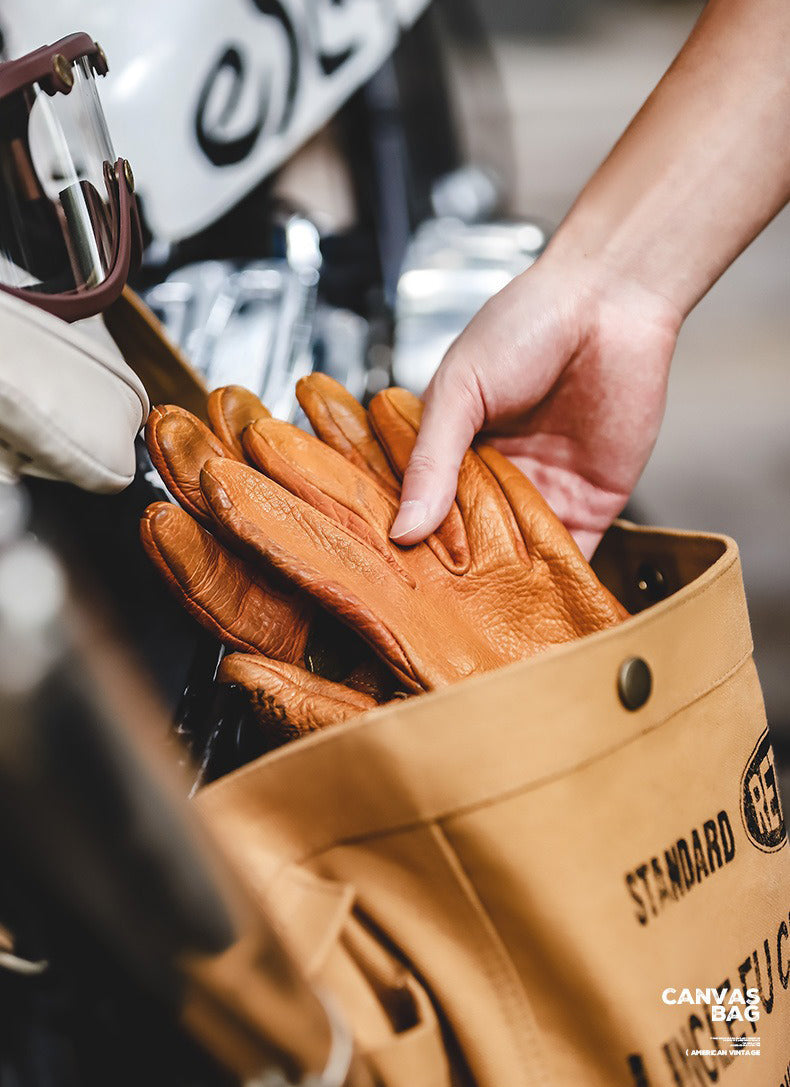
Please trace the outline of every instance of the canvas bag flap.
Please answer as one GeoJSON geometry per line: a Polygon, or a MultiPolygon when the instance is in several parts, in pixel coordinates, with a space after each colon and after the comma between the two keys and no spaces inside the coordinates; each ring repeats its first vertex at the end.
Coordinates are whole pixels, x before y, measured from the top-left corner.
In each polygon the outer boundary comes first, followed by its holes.
{"type": "Polygon", "coordinates": [[[633,608],[645,562],[659,569],[673,595],[617,627],[509,668],[377,711],[268,755],[205,790],[199,801],[206,815],[243,852],[265,846],[286,867],[295,864],[354,886],[358,918],[382,934],[427,989],[452,1031],[475,1084],[648,1087],[723,1082],[735,1085],[780,1083],[790,1057],[789,854],[755,669],[737,551],[728,539],[620,527],[614,529],[601,555],[601,573],[633,608]],[[709,1003],[672,1002],[697,990],[759,990],[759,1019],[718,1022],[709,1003]],[[622,663],[636,656],[648,662],[653,690],[643,707],[629,712],[618,697],[617,679],[622,663]],[[752,1053],[731,1057],[734,1036],[748,1040],[752,1053]]]}

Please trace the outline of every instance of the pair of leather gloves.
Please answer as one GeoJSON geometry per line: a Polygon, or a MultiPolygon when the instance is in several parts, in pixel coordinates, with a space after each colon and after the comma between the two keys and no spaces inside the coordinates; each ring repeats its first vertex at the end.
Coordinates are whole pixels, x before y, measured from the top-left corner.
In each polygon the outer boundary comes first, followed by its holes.
{"type": "Polygon", "coordinates": [[[223,659],[218,678],[246,689],[261,725],[285,739],[344,720],[399,695],[428,690],[535,655],[545,649],[616,624],[628,614],[598,580],[572,539],[530,482],[504,457],[485,444],[467,453],[461,467],[456,501],[441,527],[423,543],[403,549],[388,538],[398,505],[401,476],[413,448],[421,417],[421,401],[403,389],[387,389],[372,399],[368,412],[331,378],[315,373],[300,382],[296,395],[317,436],[272,418],[254,394],[234,385],[214,391],[207,402],[211,429],[181,407],[156,407],[147,424],[147,441],[152,460],[181,507],[159,501],[145,511],[140,532],[147,552],[189,612],[235,651],[223,659]]]}

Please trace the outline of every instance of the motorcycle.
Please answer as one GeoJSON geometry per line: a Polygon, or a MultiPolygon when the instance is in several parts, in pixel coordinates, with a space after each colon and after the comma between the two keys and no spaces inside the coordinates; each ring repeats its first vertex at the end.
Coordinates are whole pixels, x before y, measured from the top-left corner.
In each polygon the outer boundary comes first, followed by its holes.
{"type": "MultiPolygon", "coordinates": [[[[362,400],[394,382],[422,392],[448,346],[486,299],[534,261],[548,241],[543,224],[501,220],[502,190],[494,171],[464,161],[445,64],[446,51],[474,14],[458,0],[234,0],[218,8],[209,2],[140,0],[131,15],[114,2],[2,0],[0,16],[6,53],[14,56],[85,23],[111,59],[102,97],[110,127],[133,161],[144,245],[141,266],[130,280],[208,388],[241,383],[259,394],[276,416],[302,424],[293,389],[299,378],[315,369],[330,374],[362,400]]],[[[0,992],[6,1007],[0,1056],[0,1083],[65,1087],[102,1082],[205,1085],[232,1082],[155,1002],[141,980],[89,930],[75,903],[64,913],[42,904],[38,879],[13,857],[0,902],[0,916],[17,937],[12,951],[0,952],[0,992]]],[[[189,793],[268,750],[238,693],[214,682],[225,649],[170,600],[137,543],[140,511],[168,492],[138,438],[134,481],[121,495],[97,496],[59,483],[31,480],[28,526],[96,596],[110,602],[116,621],[170,714],[189,793]]]]}

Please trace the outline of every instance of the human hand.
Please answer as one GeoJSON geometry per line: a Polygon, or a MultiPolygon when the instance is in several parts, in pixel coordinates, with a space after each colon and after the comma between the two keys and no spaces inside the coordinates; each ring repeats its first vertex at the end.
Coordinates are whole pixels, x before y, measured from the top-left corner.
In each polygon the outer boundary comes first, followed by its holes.
{"type": "Polygon", "coordinates": [[[479,431],[534,482],[589,558],[609,524],[624,506],[652,451],[663,415],[669,368],[682,316],[671,303],[632,280],[619,279],[592,261],[555,256],[550,249],[539,261],[488,302],[451,347],[426,392],[423,424],[403,482],[401,508],[390,535],[400,544],[415,544],[439,525],[454,499],[461,457],[479,431]]]}
{"type": "Polygon", "coordinates": [[[690,37],[636,117],[583,190],[541,259],[487,304],[451,348],[428,389],[422,429],[403,483],[401,509],[391,532],[399,544],[413,544],[435,529],[452,503],[461,456],[476,433],[481,430],[534,481],[588,556],[635,486],[655,442],[663,411],[668,371],[680,323],[734,259],[790,199],[790,64],[786,42],[790,31],[790,7],[785,0],[708,0],[690,37]]]}

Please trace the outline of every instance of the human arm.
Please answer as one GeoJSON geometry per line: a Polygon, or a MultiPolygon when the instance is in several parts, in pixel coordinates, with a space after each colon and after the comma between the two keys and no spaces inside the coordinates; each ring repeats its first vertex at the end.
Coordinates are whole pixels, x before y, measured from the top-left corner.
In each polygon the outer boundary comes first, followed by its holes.
{"type": "Polygon", "coordinates": [[[392,530],[399,543],[413,543],[435,527],[450,504],[461,455],[479,430],[532,477],[588,554],[631,493],[651,452],[661,421],[669,368],[679,327],[695,303],[790,197],[790,6],[783,0],[710,0],[686,45],[607,159],[588,183],[540,260],[487,304],[451,348],[429,388],[421,434],[404,481],[402,511],[392,530]]]}

